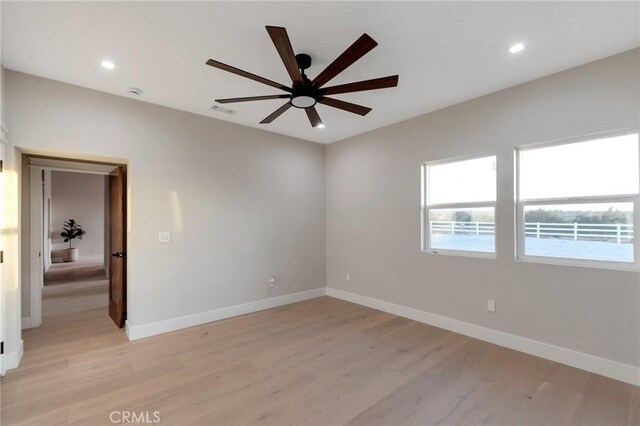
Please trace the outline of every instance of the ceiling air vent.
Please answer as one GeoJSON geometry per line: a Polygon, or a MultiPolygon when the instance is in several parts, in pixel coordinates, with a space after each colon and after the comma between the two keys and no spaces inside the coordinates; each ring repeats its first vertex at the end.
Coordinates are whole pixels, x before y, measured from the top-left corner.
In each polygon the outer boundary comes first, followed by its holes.
{"type": "Polygon", "coordinates": [[[235,115],[237,111],[220,106],[221,105],[213,104],[210,109],[213,111],[214,111],[230,115],[235,115]]]}

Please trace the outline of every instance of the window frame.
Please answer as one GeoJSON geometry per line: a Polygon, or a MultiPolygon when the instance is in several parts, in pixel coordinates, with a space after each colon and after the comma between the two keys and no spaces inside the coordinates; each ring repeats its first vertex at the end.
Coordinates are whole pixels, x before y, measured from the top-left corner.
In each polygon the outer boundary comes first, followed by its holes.
{"type": "Polygon", "coordinates": [[[459,256],[489,259],[496,259],[497,253],[497,214],[498,216],[497,207],[498,190],[497,175],[498,170],[497,157],[497,153],[493,152],[484,152],[475,154],[452,157],[424,162],[421,166],[421,251],[426,254],[459,256]],[[483,158],[486,157],[495,157],[496,165],[496,199],[492,202],[441,203],[430,205],[429,200],[429,175],[428,171],[429,167],[439,165],[459,162],[483,158]],[[493,208],[494,212],[494,243],[492,252],[465,250],[431,248],[430,215],[431,209],[454,209],[456,208],[493,208]]]}
{"type": "MultiPolygon", "coordinates": [[[[521,186],[520,167],[520,158],[523,151],[591,141],[597,139],[603,139],[634,134],[638,134],[640,146],[640,133],[638,128],[629,128],[621,130],[596,133],[572,138],[560,139],[547,142],[524,145],[516,147],[514,154],[515,165],[514,170],[514,188],[516,261],[531,263],[536,263],[569,266],[588,267],[602,269],[608,269],[636,271],[640,269],[640,194],[625,194],[590,196],[547,198],[539,198],[523,199],[520,195],[521,186]],[[633,204],[633,245],[634,257],[632,262],[586,259],[551,256],[529,255],[525,254],[525,228],[524,211],[527,206],[539,206],[565,204],[578,204],[613,203],[616,202],[625,202],[633,204]]],[[[638,163],[640,168],[640,147],[639,145],[638,163]]]]}

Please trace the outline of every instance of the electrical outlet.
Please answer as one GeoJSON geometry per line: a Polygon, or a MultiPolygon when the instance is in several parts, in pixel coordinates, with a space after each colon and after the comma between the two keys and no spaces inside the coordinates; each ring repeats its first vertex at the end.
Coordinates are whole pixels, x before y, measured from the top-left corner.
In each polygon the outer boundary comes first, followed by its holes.
{"type": "Polygon", "coordinates": [[[488,299],[487,302],[487,310],[490,312],[496,312],[496,304],[495,300],[492,299],[488,299]]]}
{"type": "Polygon", "coordinates": [[[346,273],[346,277],[345,278],[346,282],[350,282],[351,281],[350,277],[350,273],[346,273]]]}
{"type": "Polygon", "coordinates": [[[271,288],[275,286],[276,284],[276,282],[275,277],[271,277],[269,281],[269,287],[271,288]]]}
{"type": "Polygon", "coordinates": [[[158,234],[158,242],[161,243],[165,243],[170,242],[170,232],[168,231],[160,231],[158,234]]]}

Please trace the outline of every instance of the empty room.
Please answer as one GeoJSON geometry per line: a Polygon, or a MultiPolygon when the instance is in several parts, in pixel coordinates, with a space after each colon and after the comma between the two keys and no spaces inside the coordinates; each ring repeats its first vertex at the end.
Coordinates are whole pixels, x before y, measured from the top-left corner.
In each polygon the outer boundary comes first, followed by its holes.
{"type": "Polygon", "coordinates": [[[447,425],[640,425],[640,1],[4,1],[0,6],[0,425],[315,425],[410,426],[447,425]]]}

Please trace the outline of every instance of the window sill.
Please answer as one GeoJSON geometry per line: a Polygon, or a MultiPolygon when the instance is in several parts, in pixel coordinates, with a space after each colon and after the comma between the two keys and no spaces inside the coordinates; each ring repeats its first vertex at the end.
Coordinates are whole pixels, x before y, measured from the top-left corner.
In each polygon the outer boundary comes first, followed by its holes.
{"type": "Polygon", "coordinates": [[[525,257],[515,259],[517,263],[540,264],[544,265],[559,266],[583,268],[611,270],[630,272],[640,272],[640,268],[632,263],[607,261],[595,261],[575,259],[559,258],[545,257],[538,256],[534,257],[525,257]]]}
{"type": "Polygon", "coordinates": [[[422,250],[423,254],[434,255],[442,255],[453,256],[474,258],[489,259],[496,259],[496,253],[485,252],[467,251],[459,250],[437,249],[432,249],[428,250],[422,250]]]}

